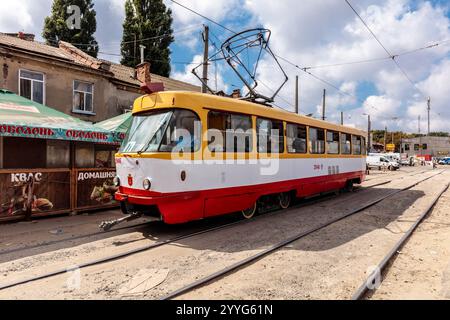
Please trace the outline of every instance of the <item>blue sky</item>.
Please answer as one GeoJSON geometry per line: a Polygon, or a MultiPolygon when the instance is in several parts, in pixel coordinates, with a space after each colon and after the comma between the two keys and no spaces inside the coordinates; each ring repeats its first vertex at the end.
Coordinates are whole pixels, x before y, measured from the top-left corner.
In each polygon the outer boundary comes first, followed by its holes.
{"type": "MultiPolygon", "coordinates": [[[[300,107],[302,113],[313,113],[315,117],[320,117],[322,90],[327,88],[327,120],[339,122],[340,112],[344,111],[346,124],[362,127],[366,125],[366,114],[371,114],[374,122],[374,127],[387,127],[411,132],[416,131],[418,114],[425,120],[421,128],[425,129],[426,115],[426,96],[432,96],[432,126],[434,130],[450,131],[450,110],[447,96],[450,88],[450,41],[437,47],[398,57],[398,62],[414,84],[410,83],[391,60],[343,66],[311,69],[314,75],[338,87],[340,92],[282,61],[290,80],[276,100],[276,105],[292,111],[295,76],[300,75],[300,107]]],[[[271,47],[275,53],[303,67],[344,63],[386,57],[386,54],[343,0],[280,0],[180,0],[178,1],[236,31],[262,26],[272,30],[271,47]]],[[[424,1],[420,0],[352,0],[354,6],[385,46],[395,54],[412,50],[438,42],[450,39],[450,2],[441,0],[424,1]]],[[[169,0],[164,2],[173,9],[175,42],[172,46],[172,77],[189,82],[198,83],[191,73],[192,65],[179,64],[178,62],[199,62],[203,51],[201,40],[202,23],[207,23],[211,29],[211,40],[219,45],[232,34],[174,4],[169,0]]],[[[52,0],[20,0],[16,1],[0,0],[3,9],[0,15],[0,31],[6,32],[23,31],[40,34],[44,17],[49,13],[52,0]]],[[[119,61],[120,45],[124,13],[123,0],[95,0],[98,29],[96,35],[100,45],[101,57],[115,61],[119,61]]],[[[226,64],[220,61],[217,65],[217,87],[229,91],[242,86],[226,64]]],[[[274,90],[281,79],[270,60],[264,58],[257,78],[274,90]]],[[[212,64],[210,70],[211,86],[215,88],[216,65],[212,64]]],[[[261,86],[263,93],[269,94],[268,90],[261,86]]]]}

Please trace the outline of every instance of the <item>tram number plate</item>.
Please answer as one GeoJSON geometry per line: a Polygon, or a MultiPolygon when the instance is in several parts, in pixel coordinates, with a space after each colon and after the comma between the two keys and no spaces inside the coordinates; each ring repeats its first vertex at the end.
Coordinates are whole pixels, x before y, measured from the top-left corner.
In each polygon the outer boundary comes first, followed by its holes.
{"type": "Polygon", "coordinates": [[[314,170],[317,171],[322,171],[324,167],[323,164],[317,164],[315,165],[314,166],[314,170]]]}

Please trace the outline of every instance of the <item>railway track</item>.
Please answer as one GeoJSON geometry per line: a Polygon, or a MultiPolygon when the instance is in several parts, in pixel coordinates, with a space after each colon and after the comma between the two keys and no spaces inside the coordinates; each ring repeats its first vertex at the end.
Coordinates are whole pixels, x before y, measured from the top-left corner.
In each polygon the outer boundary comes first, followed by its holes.
{"type": "Polygon", "coordinates": [[[95,232],[78,236],[67,238],[51,241],[46,242],[30,246],[21,247],[7,250],[0,251],[0,257],[10,254],[15,253],[21,252],[34,249],[41,248],[62,243],[79,240],[107,234],[114,234],[124,230],[135,229],[148,225],[151,222],[146,222],[123,227],[107,231],[107,232],[103,231],[95,232]]]}
{"type": "Polygon", "coordinates": [[[377,286],[381,285],[382,281],[382,273],[386,271],[390,261],[392,261],[397,254],[410,238],[419,225],[423,222],[426,217],[432,210],[443,194],[447,191],[450,186],[448,183],[433,199],[430,205],[425,208],[418,218],[408,230],[396,244],[392,248],[387,254],[380,262],[374,270],[363,282],[355,292],[352,297],[352,300],[363,300],[369,291],[376,291],[377,286]]]}
{"type": "MultiPolygon", "coordinates": [[[[221,230],[245,223],[250,223],[256,220],[276,214],[279,214],[281,210],[276,210],[257,217],[251,220],[240,220],[187,234],[178,236],[170,239],[150,244],[142,247],[91,261],[77,265],[77,269],[80,269],[96,265],[105,263],[157,248],[166,245],[183,240],[212,232],[221,230]]],[[[357,210],[338,219],[302,234],[298,239],[289,239],[283,242],[280,247],[274,248],[269,252],[265,251],[252,258],[247,259],[242,263],[245,265],[257,260],[268,254],[277,250],[288,244],[323,228],[338,221],[372,206],[400,192],[410,189],[419,184],[436,176],[446,171],[444,170],[402,189],[397,190],[384,196],[357,210]]],[[[0,290],[11,288],[24,284],[70,272],[72,269],[63,268],[58,270],[12,282],[4,284],[0,284],[0,290]]],[[[313,199],[297,205],[295,205],[285,211],[291,211],[302,207],[309,206],[326,201],[337,197],[332,194],[318,199],[313,199]]],[[[393,182],[389,180],[372,185],[365,188],[357,189],[356,192],[373,188],[393,182]]],[[[225,271],[224,275],[240,267],[233,265],[229,271],[225,271]]],[[[75,240],[73,238],[59,240],[64,241],[75,240]]],[[[219,278],[221,275],[215,274],[213,279],[219,278]]],[[[21,250],[31,249],[29,247],[19,249],[21,250]]],[[[200,286],[200,284],[196,284],[192,289],[200,286]]],[[[78,238],[87,237],[90,235],[85,235],[78,238]]],[[[128,226],[128,228],[138,227],[137,226],[128,226]]],[[[211,281],[208,276],[207,282],[211,281]]],[[[170,295],[167,299],[172,298],[170,295]]],[[[121,229],[126,229],[126,226],[121,229]]],[[[176,296],[182,293],[177,293],[176,296]]]]}
{"type": "MultiPolygon", "coordinates": [[[[146,222],[122,227],[114,229],[107,231],[102,231],[90,233],[73,237],[66,238],[42,243],[30,246],[21,247],[7,250],[0,251],[0,258],[4,256],[21,252],[24,252],[29,250],[38,249],[50,246],[78,240],[86,239],[104,235],[115,234],[125,230],[133,230],[138,229],[142,227],[150,225],[153,222],[146,222]]],[[[322,196],[318,199],[315,197],[298,206],[311,205],[316,204],[316,203],[329,200],[330,198],[334,198],[335,196],[333,193],[331,196],[329,195],[322,196]]],[[[372,188],[390,183],[393,180],[389,180],[381,182],[365,187],[361,188],[359,187],[354,190],[357,192],[366,189],[372,188]]],[[[292,206],[292,208],[297,208],[296,206],[292,206]]]]}
{"type": "MultiPolygon", "coordinates": [[[[161,298],[161,300],[170,300],[218,280],[232,273],[242,269],[277,251],[286,246],[292,243],[308,236],[316,232],[354,215],[374,206],[382,201],[400,193],[410,189],[445,172],[445,169],[431,176],[414,183],[408,186],[392,192],[368,203],[346,214],[326,222],[309,230],[302,232],[271,246],[271,247],[237,262],[232,265],[202,278],[168,294],[161,298]]],[[[438,195],[440,197],[445,190],[444,190],[438,195]]]]}

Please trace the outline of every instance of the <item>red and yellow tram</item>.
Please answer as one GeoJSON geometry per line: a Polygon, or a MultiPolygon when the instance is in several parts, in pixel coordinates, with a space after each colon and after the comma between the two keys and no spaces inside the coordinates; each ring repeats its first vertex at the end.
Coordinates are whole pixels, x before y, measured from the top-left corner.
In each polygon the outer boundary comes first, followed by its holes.
{"type": "Polygon", "coordinates": [[[282,208],[288,207],[292,199],[307,197],[326,192],[350,187],[355,183],[360,183],[365,179],[366,159],[366,132],[302,116],[254,103],[211,95],[188,92],[160,92],[144,96],[136,100],[133,109],[133,122],[120,151],[116,156],[117,174],[115,182],[120,188],[115,197],[121,204],[123,211],[129,213],[135,212],[157,217],[170,225],[241,211],[245,218],[251,218],[257,210],[259,201],[265,197],[275,197],[282,208]]]}

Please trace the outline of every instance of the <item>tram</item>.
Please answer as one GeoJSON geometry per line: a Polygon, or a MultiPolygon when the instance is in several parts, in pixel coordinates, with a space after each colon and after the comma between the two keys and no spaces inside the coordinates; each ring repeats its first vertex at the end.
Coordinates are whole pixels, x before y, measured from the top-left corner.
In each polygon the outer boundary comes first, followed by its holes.
{"type": "Polygon", "coordinates": [[[337,125],[251,102],[213,95],[189,92],[159,92],[139,97],[134,103],[132,124],[119,152],[116,156],[117,176],[114,180],[118,190],[115,195],[124,213],[145,215],[159,219],[168,224],[178,224],[201,219],[238,212],[248,219],[254,216],[265,199],[272,199],[282,208],[287,208],[295,198],[303,198],[347,188],[352,188],[353,184],[359,184],[365,179],[366,161],[366,133],[356,129],[337,125]]]}

